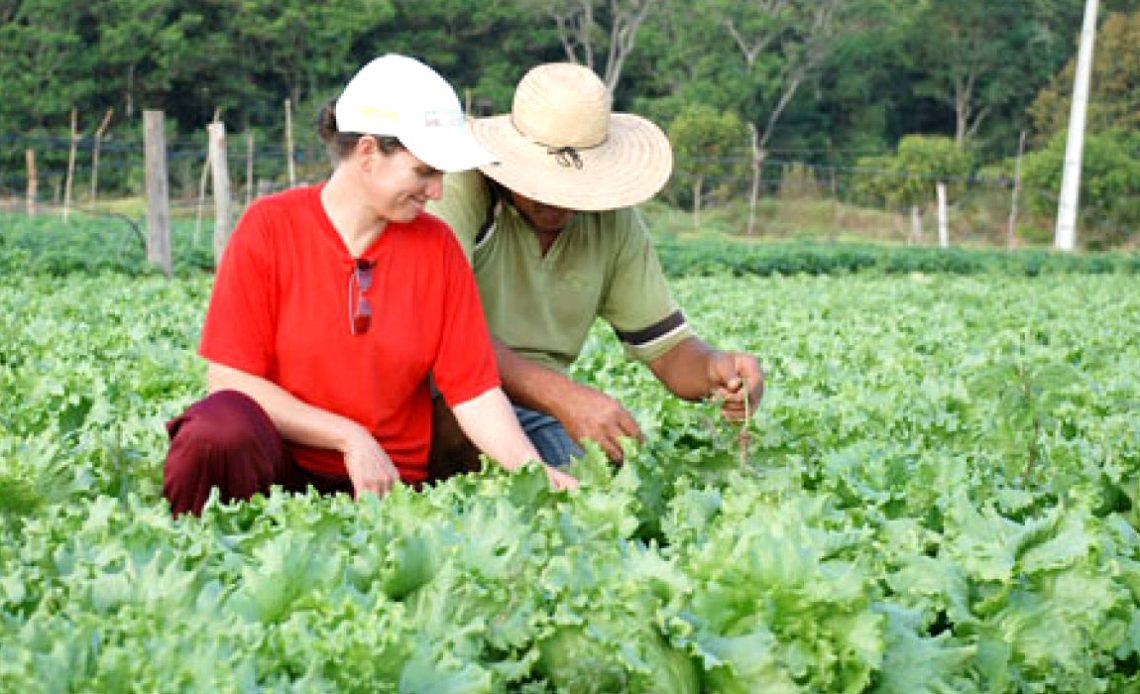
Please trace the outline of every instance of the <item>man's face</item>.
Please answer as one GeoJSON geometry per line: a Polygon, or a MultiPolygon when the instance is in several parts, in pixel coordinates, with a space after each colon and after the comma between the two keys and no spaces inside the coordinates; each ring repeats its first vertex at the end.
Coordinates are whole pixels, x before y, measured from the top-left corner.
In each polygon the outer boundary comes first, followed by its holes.
{"type": "Polygon", "coordinates": [[[554,234],[560,232],[567,226],[574,215],[574,211],[538,202],[513,191],[511,191],[512,201],[515,207],[538,233],[554,234]]]}

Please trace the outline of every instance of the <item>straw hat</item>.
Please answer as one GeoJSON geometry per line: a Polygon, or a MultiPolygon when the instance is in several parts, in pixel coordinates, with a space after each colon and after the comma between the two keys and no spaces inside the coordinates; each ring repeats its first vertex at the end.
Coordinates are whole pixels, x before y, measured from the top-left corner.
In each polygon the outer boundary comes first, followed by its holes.
{"type": "Polygon", "coordinates": [[[499,163],[479,167],[482,172],[505,187],[540,202],[572,210],[589,211],[607,210],[635,205],[652,197],[666,184],[672,170],[672,152],[667,137],[655,124],[637,115],[611,112],[611,99],[602,81],[588,68],[572,63],[551,63],[532,68],[517,85],[510,114],[472,120],[471,129],[476,139],[499,159],[499,163]]]}

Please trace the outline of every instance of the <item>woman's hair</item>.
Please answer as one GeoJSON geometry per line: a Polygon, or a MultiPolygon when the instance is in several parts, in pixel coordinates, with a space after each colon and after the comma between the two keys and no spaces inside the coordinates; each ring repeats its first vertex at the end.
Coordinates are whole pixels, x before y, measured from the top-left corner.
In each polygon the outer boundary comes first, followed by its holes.
{"type": "MultiPolygon", "coordinates": [[[[320,107],[317,118],[317,134],[326,145],[331,162],[334,166],[352,152],[360,138],[369,134],[365,133],[343,133],[338,130],[335,114],[336,100],[330,100],[320,107]]],[[[397,137],[383,135],[371,135],[376,141],[379,149],[387,155],[404,147],[397,137]]]]}

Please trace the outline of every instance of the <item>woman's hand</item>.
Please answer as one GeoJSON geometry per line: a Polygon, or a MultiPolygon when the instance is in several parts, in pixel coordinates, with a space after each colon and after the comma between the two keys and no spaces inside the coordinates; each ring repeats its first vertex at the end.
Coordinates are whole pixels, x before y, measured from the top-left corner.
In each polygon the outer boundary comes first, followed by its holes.
{"type": "Polygon", "coordinates": [[[313,447],[341,451],[357,499],[365,492],[384,496],[399,480],[399,475],[390,458],[366,429],[351,419],[303,402],[276,384],[264,379],[211,361],[208,368],[208,384],[211,392],[227,388],[239,390],[253,398],[268,414],[274,425],[286,440],[313,447]]]}
{"type": "Polygon", "coordinates": [[[546,465],[545,470],[549,481],[551,485],[555,490],[559,491],[575,489],[579,488],[579,479],[567,474],[552,466],[546,465]]]}
{"type": "Polygon", "coordinates": [[[383,498],[399,481],[399,473],[389,457],[367,430],[360,428],[349,439],[343,451],[345,465],[353,485],[355,498],[359,499],[363,493],[372,493],[383,498]]]}

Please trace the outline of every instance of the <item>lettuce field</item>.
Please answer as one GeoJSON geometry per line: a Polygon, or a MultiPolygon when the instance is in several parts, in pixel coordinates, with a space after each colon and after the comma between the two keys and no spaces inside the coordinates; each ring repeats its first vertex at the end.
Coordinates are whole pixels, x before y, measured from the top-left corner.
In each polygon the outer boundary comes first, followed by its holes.
{"type": "Polygon", "coordinates": [[[0,692],[895,692],[1140,692],[1140,295],[1135,275],[1119,272],[1040,275],[864,272],[818,275],[685,277],[672,284],[690,320],[708,342],[757,354],[768,373],[768,392],[741,445],[741,425],[720,420],[715,404],[673,400],[599,325],[574,375],[621,398],[639,419],[648,440],[615,470],[595,450],[576,466],[582,489],[555,495],[537,468],[508,475],[493,468],[416,492],[401,487],[384,500],[275,495],[233,505],[211,504],[201,519],[171,519],[160,493],[165,421],[204,393],[204,366],[193,353],[210,286],[209,275],[194,272],[173,280],[111,272],[0,275],[0,692]]]}

